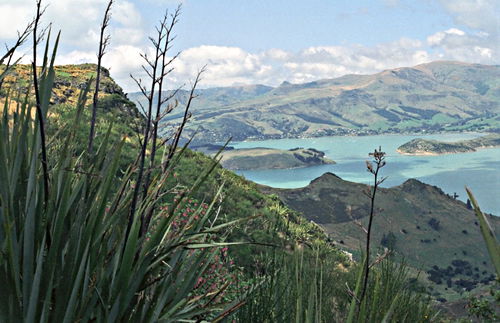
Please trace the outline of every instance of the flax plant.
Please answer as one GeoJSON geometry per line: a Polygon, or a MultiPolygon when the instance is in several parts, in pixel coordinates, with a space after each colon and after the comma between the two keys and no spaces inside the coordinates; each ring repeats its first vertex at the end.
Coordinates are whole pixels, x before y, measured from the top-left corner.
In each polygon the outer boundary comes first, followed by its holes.
{"type": "Polygon", "coordinates": [[[375,201],[377,190],[386,178],[380,178],[380,169],[386,165],[385,154],[380,147],[368,155],[373,158],[373,162],[366,161],[367,169],[374,177],[374,184],[369,195],[370,201],[370,211],[367,230],[363,228],[366,233],[366,241],[364,253],[362,253],[362,261],[358,266],[354,291],[350,291],[351,300],[347,314],[346,322],[350,323],[355,322],[431,322],[439,320],[439,312],[434,310],[430,299],[410,290],[408,284],[408,272],[406,264],[396,264],[390,256],[390,252],[387,252],[372,263],[370,259],[371,230],[375,214],[375,201]]]}
{"type": "Polygon", "coordinates": [[[152,173],[148,193],[137,201],[133,213],[130,207],[137,183],[133,181],[137,165],[133,164],[121,176],[118,167],[125,139],[115,143],[111,139],[111,124],[90,159],[86,156],[85,144],[76,142],[76,130],[82,126],[82,115],[92,83],[90,79],[79,96],[74,120],[68,120],[66,137],[49,138],[54,147],[50,156],[43,156],[42,152],[47,151],[45,141],[41,139],[40,130],[47,118],[54,81],[54,62],[57,50],[57,39],[49,56],[50,33],[49,33],[41,67],[34,65],[34,74],[41,71],[36,88],[39,93],[37,100],[33,100],[29,90],[18,101],[14,95],[7,95],[0,123],[0,300],[0,322],[155,322],[200,321],[208,317],[222,318],[241,305],[241,300],[230,304],[215,303],[213,294],[196,295],[194,291],[198,278],[204,273],[214,254],[209,248],[227,245],[218,231],[244,220],[215,224],[210,221],[221,188],[206,210],[198,209],[187,217],[182,227],[173,226],[178,211],[207,178],[217,164],[217,156],[191,187],[184,189],[175,201],[164,187],[186,147],[176,151],[166,171],[152,173]],[[144,214],[151,214],[151,224],[144,233],[140,234],[144,214]],[[16,102],[17,109],[11,113],[7,107],[16,102]],[[32,109],[39,111],[34,120],[32,109]],[[166,203],[168,208],[158,206],[166,203]]]}

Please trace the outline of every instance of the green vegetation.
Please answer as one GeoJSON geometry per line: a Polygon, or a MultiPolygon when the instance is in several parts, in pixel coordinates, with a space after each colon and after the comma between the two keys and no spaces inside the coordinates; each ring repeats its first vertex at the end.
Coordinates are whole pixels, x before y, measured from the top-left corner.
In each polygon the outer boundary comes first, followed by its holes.
{"type": "Polygon", "coordinates": [[[477,298],[471,297],[470,301],[469,301],[470,313],[478,318],[478,319],[492,322],[500,319],[500,290],[499,286],[500,282],[500,245],[489,222],[487,217],[482,212],[475,198],[470,190],[466,186],[466,190],[473,207],[476,215],[480,224],[481,232],[488,250],[491,259],[496,271],[497,277],[495,289],[490,290],[491,297],[487,297],[477,298]]]}
{"type": "MultiPolygon", "coordinates": [[[[2,285],[0,315],[1,321],[22,321],[29,322],[52,321],[62,322],[83,321],[173,321],[208,315],[214,311],[223,313],[226,306],[210,294],[194,295],[198,279],[213,262],[214,254],[213,249],[224,240],[217,232],[231,223],[217,224],[208,220],[213,213],[214,202],[201,205],[189,214],[180,213],[191,193],[182,193],[167,209],[159,206],[166,205],[168,193],[163,185],[155,185],[139,203],[136,212],[130,214],[130,200],[136,183],[132,180],[132,167],[121,176],[117,176],[121,152],[124,148],[124,140],[112,142],[112,131],[101,134],[103,138],[94,156],[90,158],[81,152],[83,146],[76,135],[86,103],[90,81],[79,96],[74,119],[61,124],[68,129],[64,136],[57,132],[47,138],[52,147],[47,155],[47,173],[42,171],[40,126],[49,114],[51,89],[53,85],[54,68],[46,58],[38,86],[49,91],[41,91],[40,108],[43,114],[32,118],[29,94],[23,95],[20,102],[13,102],[13,97],[7,96],[0,126],[2,137],[0,144],[0,177],[3,184],[0,190],[0,243],[1,249],[0,268],[2,285]],[[143,213],[157,206],[148,231],[141,234],[141,220],[143,213]],[[9,103],[15,103],[17,109],[11,113],[7,107],[9,103]],[[174,225],[179,217],[184,221],[174,225]]],[[[154,184],[166,182],[172,175],[170,171],[154,176],[154,184]]],[[[200,176],[198,182],[210,172],[209,167],[200,176]]],[[[199,185],[195,183],[187,191],[194,192],[199,185]]]]}
{"type": "MultiPolygon", "coordinates": [[[[353,261],[328,235],[323,222],[314,223],[284,204],[277,195],[264,193],[262,188],[221,167],[219,152],[211,158],[178,145],[195,91],[194,86],[185,107],[183,123],[171,131],[176,134],[169,142],[156,136],[159,126],[153,106],[160,106],[164,72],[153,70],[153,90],[143,92],[148,102],[147,115],[141,115],[106,70],[90,64],[59,67],[53,66],[58,44],[58,37],[50,53],[50,35],[46,35],[46,48],[42,66],[36,68],[15,64],[2,66],[0,81],[1,118],[0,123],[0,283],[0,321],[15,322],[201,322],[205,321],[268,322],[327,322],[334,321],[363,322],[394,321],[429,322],[441,320],[432,299],[416,286],[413,269],[395,257],[387,255],[373,259],[368,254],[362,262],[353,261]],[[94,149],[89,149],[89,130],[94,125],[95,129],[94,149]],[[88,103],[95,88],[100,89],[92,99],[96,114],[92,113],[88,103]],[[358,297],[363,276],[363,297],[358,297]]],[[[175,25],[178,10],[163,20],[158,29],[158,61],[165,59],[169,40],[168,19],[172,19],[171,28],[175,25]]],[[[381,237],[375,220],[372,241],[383,241],[397,251],[404,243],[396,229],[381,237]]],[[[325,219],[324,213],[346,205],[320,197],[321,205],[305,204],[311,213],[325,219]]],[[[437,211],[431,218],[423,217],[436,232],[447,233],[448,224],[437,211]]],[[[321,152],[309,150],[291,150],[302,163],[324,158],[321,152]]],[[[433,190],[411,181],[403,185],[404,199],[412,199],[413,190],[433,190]]],[[[36,40],[41,5],[38,0],[36,17],[28,31],[36,40]]],[[[491,315],[482,303],[476,303],[477,314],[491,315]]],[[[466,271],[473,266],[463,260],[456,265],[466,271]]],[[[386,195],[396,195],[379,188],[381,206],[386,195]]],[[[356,209],[372,220],[374,191],[371,211],[356,209]]],[[[428,204],[438,210],[443,201],[428,204]]],[[[267,90],[256,86],[250,94],[267,90]]],[[[467,236],[474,237],[471,224],[467,236]]],[[[102,31],[109,16],[106,11],[102,31]]]]}
{"type": "Polygon", "coordinates": [[[397,151],[402,154],[417,155],[425,155],[430,154],[434,155],[452,153],[474,152],[477,149],[484,148],[488,148],[500,146],[500,134],[489,134],[491,135],[483,136],[478,138],[456,142],[451,143],[425,139],[414,139],[398,147],[397,151]]]}

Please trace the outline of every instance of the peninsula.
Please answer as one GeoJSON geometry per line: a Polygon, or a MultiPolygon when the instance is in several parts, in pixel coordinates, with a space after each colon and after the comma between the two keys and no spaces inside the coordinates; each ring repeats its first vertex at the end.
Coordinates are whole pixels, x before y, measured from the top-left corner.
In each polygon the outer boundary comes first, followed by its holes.
{"type": "Polygon", "coordinates": [[[286,150],[267,148],[251,148],[247,149],[236,149],[225,151],[222,158],[221,163],[225,168],[233,170],[246,170],[269,169],[280,169],[295,168],[328,164],[336,164],[333,160],[326,158],[324,152],[311,148],[306,149],[302,148],[297,148],[286,150]]]}
{"type": "Polygon", "coordinates": [[[420,138],[414,139],[400,146],[397,150],[400,154],[411,155],[435,155],[455,153],[474,152],[478,149],[483,148],[491,148],[500,146],[500,134],[491,134],[485,136],[469,140],[465,140],[456,142],[444,142],[435,140],[423,139],[420,138]]]}

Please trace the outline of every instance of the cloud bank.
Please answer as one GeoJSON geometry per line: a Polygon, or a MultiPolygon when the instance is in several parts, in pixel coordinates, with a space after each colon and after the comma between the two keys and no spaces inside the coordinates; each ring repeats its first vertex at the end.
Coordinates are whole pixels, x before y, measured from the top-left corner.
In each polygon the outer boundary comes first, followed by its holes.
{"type": "MultiPolygon", "coordinates": [[[[254,52],[247,52],[243,48],[205,44],[191,48],[184,49],[174,64],[175,69],[168,81],[172,89],[190,81],[201,67],[207,66],[200,85],[204,87],[259,83],[269,85],[276,85],[286,80],[295,83],[306,82],[324,78],[331,78],[353,73],[368,74],[391,68],[416,65],[436,60],[453,60],[489,64],[500,64],[499,18],[495,15],[500,11],[500,3],[496,0],[438,0],[458,26],[438,31],[422,39],[401,38],[395,41],[369,46],[350,44],[339,46],[319,46],[300,49],[294,52],[277,48],[254,52]]],[[[52,27],[63,30],[62,39],[63,47],[57,60],[57,64],[95,62],[98,38],[98,28],[107,0],[51,0],[44,20],[58,22],[52,27]],[[69,11],[76,6],[78,10],[69,11]]],[[[132,1],[117,1],[113,9],[112,22],[109,31],[112,37],[109,49],[104,58],[104,65],[110,69],[112,75],[126,91],[136,91],[135,86],[129,75],[145,78],[141,69],[140,52],[151,52],[145,30],[150,28],[132,1]]],[[[16,33],[12,26],[22,27],[32,16],[33,0],[18,0],[14,3],[8,0],[0,0],[0,14],[0,25],[0,41],[15,38],[16,33]]],[[[399,1],[387,1],[392,6],[397,6],[399,1]]],[[[148,0],[169,2],[171,0],[148,0]]]]}

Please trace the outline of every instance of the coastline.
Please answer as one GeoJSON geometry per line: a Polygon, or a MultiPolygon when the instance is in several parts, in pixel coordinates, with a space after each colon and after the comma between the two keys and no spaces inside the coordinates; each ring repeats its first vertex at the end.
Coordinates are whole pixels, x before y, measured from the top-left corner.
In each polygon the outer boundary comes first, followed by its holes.
{"type": "MultiPolygon", "coordinates": [[[[498,143],[498,138],[494,138],[490,145],[487,141],[481,146],[481,142],[477,142],[477,139],[481,140],[483,138],[487,137],[488,135],[482,136],[475,139],[457,142],[447,142],[427,141],[431,147],[426,147],[430,149],[428,150],[417,149],[413,150],[411,146],[412,143],[418,142],[417,147],[420,148],[426,148],[421,147],[419,139],[414,139],[402,145],[395,150],[401,155],[422,156],[433,156],[449,154],[454,154],[473,153],[483,149],[489,149],[496,148],[500,147],[500,143],[498,143]],[[445,150],[444,152],[438,151],[433,151],[432,146],[437,144],[440,144],[445,147],[447,143],[448,145],[448,150],[446,151],[446,148],[442,148],[438,150],[445,150]],[[406,145],[410,145],[409,149],[402,150],[401,148],[407,148],[406,145]],[[449,147],[453,145],[457,147],[449,147]]],[[[490,136],[493,134],[489,134],[490,136]]]]}
{"type": "Polygon", "coordinates": [[[470,151],[462,152],[446,152],[440,153],[430,152],[420,151],[413,153],[404,152],[398,149],[395,151],[402,155],[411,156],[437,156],[441,155],[458,154],[476,153],[478,150],[491,149],[500,147],[500,145],[496,145],[498,146],[493,146],[475,147],[474,150],[470,151]]]}
{"type": "Polygon", "coordinates": [[[452,134],[470,134],[485,135],[494,134],[495,132],[487,131],[489,132],[467,131],[428,131],[424,132],[386,132],[364,133],[354,133],[333,135],[317,136],[290,136],[276,137],[268,136],[270,137],[257,138],[251,137],[241,141],[232,141],[231,144],[243,143],[250,142],[255,142],[269,140],[298,139],[308,139],[323,138],[346,137],[354,137],[381,136],[398,136],[402,135],[413,136],[425,136],[429,135],[452,134]]]}

